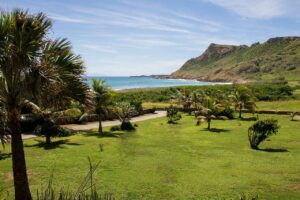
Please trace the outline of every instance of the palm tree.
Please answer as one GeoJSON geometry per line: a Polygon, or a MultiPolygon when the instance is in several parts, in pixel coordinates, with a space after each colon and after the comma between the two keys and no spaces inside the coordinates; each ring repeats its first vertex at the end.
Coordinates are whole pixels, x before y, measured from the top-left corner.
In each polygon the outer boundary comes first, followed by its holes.
{"type": "Polygon", "coordinates": [[[208,124],[208,125],[207,129],[210,130],[211,128],[211,123],[212,117],[214,113],[217,113],[223,110],[225,110],[224,109],[223,105],[219,103],[212,97],[207,96],[207,97],[204,98],[201,104],[202,106],[200,110],[205,116],[206,120],[208,124]]]}
{"type": "Polygon", "coordinates": [[[183,91],[177,90],[177,92],[176,94],[173,98],[177,104],[182,105],[183,110],[184,112],[188,112],[189,114],[191,113],[191,109],[190,109],[192,105],[193,102],[192,101],[191,95],[185,90],[183,91]]]}
{"type": "Polygon", "coordinates": [[[236,110],[239,110],[239,118],[242,118],[242,109],[244,108],[254,112],[256,107],[255,101],[255,97],[253,96],[252,92],[248,87],[244,86],[240,86],[234,91],[233,95],[230,95],[229,97],[232,101],[234,104],[236,110]]]}
{"type": "Polygon", "coordinates": [[[108,112],[108,106],[111,104],[112,90],[105,82],[106,81],[102,80],[93,79],[92,82],[92,89],[93,87],[94,96],[95,110],[98,115],[99,125],[98,131],[101,135],[103,133],[102,124],[102,118],[104,114],[108,112]]]}
{"type": "Polygon", "coordinates": [[[35,102],[38,106],[45,107],[52,104],[52,108],[62,107],[71,97],[77,99],[85,99],[87,86],[83,81],[82,73],[84,72],[81,58],[71,53],[70,43],[63,39],[51,41],[47,36],[52,23],[43,13],[39,13],[32,15],[27,12],[20,10],[15,10],[10,13],[6,12],[1,12],[0,23],[0,101],[7,114],[7,128],[11,136],[12,163],[14,180],[15,196],[15,200],[30,200],[32,199],[29,187],[26,166],[23,143],[20,126],[21,114],[21,106],[26,100],[35,102]]]}

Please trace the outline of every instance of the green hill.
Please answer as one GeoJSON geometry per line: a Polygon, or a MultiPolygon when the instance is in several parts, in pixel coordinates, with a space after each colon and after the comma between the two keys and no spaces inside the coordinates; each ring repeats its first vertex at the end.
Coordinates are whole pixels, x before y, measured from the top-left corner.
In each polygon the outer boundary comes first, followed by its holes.
{"type": "Polygon", "coordinates": [[[285,78],[287,80],[300,80],[300,37],[278,37],[276,38],[272,38],[262,44],[258,43],[255,43],[250,46],[243,45],[239,46],[228,45],[210,44],[207,50],[200,56],[189,60],[177,71],[170,75],[171,78],[179,78],[194,79],[210,81],[223,81],[244,82],[256,80],[276,80],[285,78]]]}

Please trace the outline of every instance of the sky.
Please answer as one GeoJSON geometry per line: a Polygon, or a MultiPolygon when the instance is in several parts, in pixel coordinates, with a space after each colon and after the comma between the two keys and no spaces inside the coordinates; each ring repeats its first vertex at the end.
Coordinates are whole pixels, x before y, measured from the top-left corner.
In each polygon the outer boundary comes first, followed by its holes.
{"type": "Polygon", "coordinates": [[[43,11],[54,21],[49,37],[54,38],[68,38],[72,43],[74,52],[81,55],[85,63],[87,75],[102,76],[120,76],[137,75],[168,74],[180,68],[188,59],[198,56],[212,43],[240,45],[244,44],[249,45],[256,42],[264,42],[271,37],[286,36],[300,36],[300,0],[0,0],[0,10],[10,10],[16,8],[28,9],[32,13],[43,11]]]}

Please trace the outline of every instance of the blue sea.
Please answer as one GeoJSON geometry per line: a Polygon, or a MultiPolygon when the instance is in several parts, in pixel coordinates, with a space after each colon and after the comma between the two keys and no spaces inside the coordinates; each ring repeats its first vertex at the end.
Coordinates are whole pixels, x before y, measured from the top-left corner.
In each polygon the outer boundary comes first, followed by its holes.
{"type": "Polygon", "coordinates": [[[157,79],[149,77],[110,77],[106,76],[100,77],[87,77],[88,82],[90,86],[93,78],[104,80],[106,81],[106,83],[116,90],[128,89],[139,88],[147,88],[162,87],[177,86],[181,86],[202,85],[214,85],[219,84],[221,83],[207,82],[200,81],[194,80],[174,79],[157,79]]]}

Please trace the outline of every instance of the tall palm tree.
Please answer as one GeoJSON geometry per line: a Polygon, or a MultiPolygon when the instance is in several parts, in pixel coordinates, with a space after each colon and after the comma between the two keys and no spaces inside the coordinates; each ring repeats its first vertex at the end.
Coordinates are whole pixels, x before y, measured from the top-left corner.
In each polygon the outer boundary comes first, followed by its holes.
{"type": "Polygon", "coordinates": [[[70,98],[83,99],[86,97],[86,93],[87,85],[83,83],[82,73],[84,72],[81,58],[71,53],[71,44],[64,39],[56,40],[50,40],[47,35],[52,23],[43,13],[39,13],[32,15],[27,12],[18,9],[11,12],[1,12],[0,21],[0,102],[3,106],[7,114],[7,128],[11,136],[12,163],[14,180],[15,196],[15,200],[30,200],[32,199],[29,187],[26,166],[23,143],[21,135],[20,121],[21,117],[21,106],[26,100],[35,102],[38,106],[45,107],[51,104],[51,108],[57,108],[64,105],[70,98]]]}
{"type": "Polygon", "coordinates": [[[108,106],[111,104],[112,90],[105,82],[106,81],[102,80],[93,79],[92,82],[92,87],[94,94],[94,96],[95,110],[98,115],[99,125],[98,131],[101,135],[103,133],[102,122],[102,118],[104,114],[108,112],[108,106]]]}
{"type": "Polygon", "coordinates": [[[240,87],[236,88],[233,94],[228,97],[232,100],[233,104],[234,102],[235,109],[239,111],[239,118],[242,118],[242,109],[244,108],[249,110],[253,112],[255,111],[256,106],[255,102],[255,98],[253,94],[252,93],[251,89],[245,86],[238,86],[240,87]]]}

